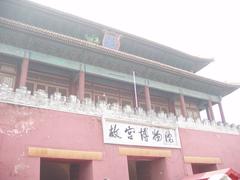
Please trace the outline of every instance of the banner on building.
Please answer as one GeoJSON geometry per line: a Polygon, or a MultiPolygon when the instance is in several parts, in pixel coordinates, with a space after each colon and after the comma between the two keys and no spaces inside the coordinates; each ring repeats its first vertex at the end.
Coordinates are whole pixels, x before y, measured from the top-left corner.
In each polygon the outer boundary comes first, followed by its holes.
{"type": "Polygon", "coordinates": [[[131,145],[140,146],[158,147],[175,148],[181,148],[178,130],[178,128],[164,128],[156,126],[151,126],[135,124],[118,122],[111,119],[106,119],[105,117],[102,122],[103,122],[103,131],[104,143],[111,144],[131,145]]]}

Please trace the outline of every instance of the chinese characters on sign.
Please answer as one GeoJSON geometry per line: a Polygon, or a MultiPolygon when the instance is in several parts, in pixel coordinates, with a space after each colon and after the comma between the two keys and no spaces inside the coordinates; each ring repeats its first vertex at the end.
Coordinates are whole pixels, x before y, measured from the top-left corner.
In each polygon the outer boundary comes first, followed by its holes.
{"type": "Polygon", "coordinates": [[[140,125],[132,124],[122,123],[111,121],[103,120],[104,143],[116,144],[131,145],[147,146],[156,147],[180,148],[180,144],[178,131],[177,128],[164,128],[149,126],[140,125]]]}
{"type": "Polygon", "coordinates": [[[118,34],[106,31],[103,38],[102,45],[105,47],[112,49],[118,50],[120,46],[120,35],[118,35],[118,34]]]}

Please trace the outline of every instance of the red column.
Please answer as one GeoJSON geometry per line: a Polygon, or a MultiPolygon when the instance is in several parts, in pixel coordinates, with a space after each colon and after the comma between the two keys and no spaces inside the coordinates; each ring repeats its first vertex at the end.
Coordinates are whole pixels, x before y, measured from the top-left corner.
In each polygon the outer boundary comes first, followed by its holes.
{"type": "Polygon", "coordinates": [[[21,71],[19,81],[19,87],[24,86],[26,86],[27,79],[28,69],[29,64],[29,60],[28,56],[24,56],[26,57],[22,60],[21,71]]]}
{"type": "Polygon", "coordinates": [[[208,103],[208,107],[209,113],[211,117],[212,118],[208,120],[215,120],[213,111],[212,106],[212,101],[209,100],[208,103]]]}
{"type": "Polygon", "coordinates": [[[78,98],[82,101],[84,99],[85,85],[85,74],[82,70],[81,72],[80,70],[79,75],[78,89],[77,94],[78,98]]]}
{"type": "Polygon", "coordinates": [[[150,92],[149,87],[145,85],[144,90],[145,98],[145,102],[147,111],[150,111],[151,109],[151,103],[150,92]]]}
{"type": "Polygon", "coordinates": [[[174,100],[170,99],[169,98],[168,104],[169,112],[174,114],[175,116],[176,112],[175,109],[175,105],[174,100]]]}
{"type": "Polygon", "coordinates": [[[74,95],[78,96],[78,91],[79,77],[79,72],[78,72],[74,73],[74,74],[72,78],[70,83],[69,90],[71,95],[74,95]]]}
{"type": "Polygon", "coordinates": [[[221,102],[219,102],[218,105],[221,117],[222,121],[222,123],[226,123],[226,122],[223,110],[221,102]]]}
{"type": "Polygon", "coordinates": [[[187,112],[185,102],[184,96],[182,95],[180,95],[180,105],[181,113],[183,117],[187,117],[187,112]]]}
{"type": "Polygon", "coordinates": [[[206,108],[206,112],[208,120],[210,120],[211,122],[212,119],[208,106],[206,108]]]}

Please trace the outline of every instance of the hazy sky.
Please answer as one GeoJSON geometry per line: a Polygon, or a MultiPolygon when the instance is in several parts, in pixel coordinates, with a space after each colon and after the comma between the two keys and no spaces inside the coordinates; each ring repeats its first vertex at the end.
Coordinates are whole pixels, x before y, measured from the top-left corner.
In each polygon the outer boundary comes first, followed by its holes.
{"type": "MultiPolygon", "coordinates": [[[[213,58],[214,62],[209,65],[197,74],[213,79],[225,82],[232,82],[240,84],[240,1],[236,0],[175,0],[150,0],[146,1],[136,0],[123,0],[119,1],[107,0],[89,0],[85,1],[77,0],[32,0],[34,1],[78,16],[87,19],[134,34],[159,43],[199,57],[213,58]]],[[[223,98],[223,106],[227,122],[240,124],[240,118],[237,116],[240,109],[240,90],[239,90],[223,98]]],[[[215,117],[219,119],[219,113],[217,108],[215,108],[215,117]]]]}

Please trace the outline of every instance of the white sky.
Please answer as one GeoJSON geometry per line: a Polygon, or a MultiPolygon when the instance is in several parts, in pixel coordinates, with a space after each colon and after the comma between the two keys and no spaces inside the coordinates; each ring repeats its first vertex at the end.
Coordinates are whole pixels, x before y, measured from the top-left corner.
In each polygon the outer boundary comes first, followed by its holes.
{"type": "MultiPolygon", "coordinates": [[[[32,0],[59,10],[112,27],[157,42],[196,56],[210,58],[214,58],[215,61],[199,72],[200,75],[213,79],[225,82],[234,82],[240,84],[240,1],[236,0],[155,0],[123,0],[119,1],[107,0],[89,0],[85,1],[77,0],[32,0]]],[[[240,89],[223,98],[223,106],[227,122],[232,123],[240,124],[240,119],[238,116],[238,110],[240,110],[240,89]]],[[[219,119],[219,113],[217,109],[214,116],[219,119]]]]}

